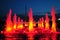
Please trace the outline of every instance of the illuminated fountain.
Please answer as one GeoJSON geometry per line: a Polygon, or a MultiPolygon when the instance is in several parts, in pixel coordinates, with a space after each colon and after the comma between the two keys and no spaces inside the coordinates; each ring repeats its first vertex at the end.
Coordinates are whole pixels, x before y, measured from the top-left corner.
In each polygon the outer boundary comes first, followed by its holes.
{"type": "Polygon", "coordinates": [[[49,30],[49,20],[47,12],[46,15],[45,27],[46,30],[49,30]]]}
{"type": "Polygon", "coordinates": [[[29,31],[32,31],[33,29],[33,19],[32,14],[32,10],[31,8],[28,15],[29,17],[29,31]]]}
{"type": "MultiPolygon", "coordinates": [[[[39,33],[45,34],[45,35],[58,34],[59,32],[56,31],[56,17],[55,17],[55,11],[54,11],[54,7],[52,7],[51,15],[52,15],[52,26],[50,30],[50,25],[49,25],[49,17],[48,17],[48,13],[47,12],[45,17],[45,21],[43,17],[42,18],[39,18],[39,21],[38,21],[38,28],[37,29],[33,27],[36,26],[36,22],[33,20],[33,15],[32,15],[32,8],[30,8],[29,12],[28,12],[29,22],[28,23],[25,21],[24,23],[23,20],[20,17],[18,17],[18,20],[16,14],[14,14],[14,16],[13,16],[13,21],[11,19],[12,10],[10,9],[9,13],[7,14],[7,18],[6,18],[6,27],[5,27],[4,31],[3,31],[6,37],[16,37],[14,36],[14,33],[15,35],[20,33],[23,33],[23,34],[25,33],[26,34],[28,35],[28,40],[33,40],[33,37],[35,34],[39,34],[39,33]],[[23,23],[26,25],[24,26],[23,23]],[[28,26],[25,28],[25,26],[28,26]],[[48,34],[45,33],[48,33],[48,34]],[[37,30],[38,29],[38,30],[37,30]]],[[[46,36],[46,39],[45,40],[49,40],[48,36],[46,36]]],[[[52,36],[53,37],[55,38],[54,36],[56,36],[56,35],[52,36]]],[[[40,40],[43,40],[43,39],[40,39],[40,40]]],[[[54,38],[53,40],[55,40],[54,38]]]]}
{"type": "Polygon", "coordinates": [[[52,32],[56,32],[56,19],[55,14],[54,7],[52,7],[52,12],[51,10],[52,18],[52,32]]]}
{"type": "Polygon", "coordinates": [[[13,29],[16,30],[16,25],[17,27],[16,22],[17,24],[16,20],[17,22],[16,18],[17,18],[16,14],[14,14],[13,21],[13,29]]]}
{"type": "Polygon", "coordinates": [[[18,19],[17,29],[22,29],[23,28],[23,24],[21,19],[20,18],[19,16],[18,19]]]}
{"type": "Polygon", "coordinates": [[[11,27],[13,27],[12,24],[11,17],[12,11],[11,8],[8,14],[7,13],[6,25],[5,30],[4,30],[6,34],[7,34],[11,33],[13,28],[11,27]]]}

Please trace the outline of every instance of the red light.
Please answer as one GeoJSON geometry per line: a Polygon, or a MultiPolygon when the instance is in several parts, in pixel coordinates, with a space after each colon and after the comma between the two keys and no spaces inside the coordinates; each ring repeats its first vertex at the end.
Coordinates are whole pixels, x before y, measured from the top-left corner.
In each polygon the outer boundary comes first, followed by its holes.
{"type": "MultiPolygon", "coordinates": [[[[39,18],[38,25],[38,27],[36,28],[33,27],[36,26],[36,23],[33,19],[32,9],[31,7],[29,13],[28,11],[29,22],[24,22],[19,16],[17,21],[17,18],[16,14],[14,14],[13,19],[13,20],[12,22],[11,17],[12,12],[11,8],[7,16],[6,21],[6,27],[4,31],[4,34],[9,35],[11,34],[12,35],[16,33],[26,33],[28,35],[29,39],[27,40],[33,40],[33,36],[38,33],[46,34],[47,32],[48,34],[55,33],[53,34],[57,33],[56,28],[56,19],[55,14],[54,7],[52,7],[52,12],[51,10],[52,18],[52,26],[50,30],[49,26],[50,28],[49,21],[48,13],[47,12],[45,19],[46,17],[45,21],[43,17],[41,18],[39,18]],[[24,27],[27,26],[26,28],[24,27]],[[26,25],[23,25],[24,24],[26,25]]],[[[49,40],[49,38],[47,36],[45,40],[49,40]]],[[[53,37],[55,38],[54,35],[53,37]]],[[[43,40],[45,39],[40,39],[43,40]]],[[[55,40],[54,38],[53,40],[55,40]]]]}
{"type": "Polygon", "coordinates": [[[52,12],[51,10],[52,18],[52,32],[56,32],[56,19],[55,14],[54,7],[52,7],[52,12]]]}
{"type": "Polygon", "coordinates": [[[45,29],[48,30],[49,30],[49,21],[48,14],[46,14],[45,26],[45,29]]]}

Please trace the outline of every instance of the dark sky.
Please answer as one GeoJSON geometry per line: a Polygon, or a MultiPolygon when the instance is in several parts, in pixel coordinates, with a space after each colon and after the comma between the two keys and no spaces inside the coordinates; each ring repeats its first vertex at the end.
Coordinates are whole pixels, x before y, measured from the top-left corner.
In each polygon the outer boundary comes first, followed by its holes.
{"type": "Polygon", "coordinates": [[[13,11],[13,13],[15,13],[19,14],[24,13],[25,7],[26,5],[26,11],[28,12],[30,7],[31,9],[32,7],[33,12],[50,12],[53,5],[55,8],[55,10],[60,10],[60,0],[0,0],[0,11],[4,12],[2,13],[7,13],[11,7],[13,11]]]}

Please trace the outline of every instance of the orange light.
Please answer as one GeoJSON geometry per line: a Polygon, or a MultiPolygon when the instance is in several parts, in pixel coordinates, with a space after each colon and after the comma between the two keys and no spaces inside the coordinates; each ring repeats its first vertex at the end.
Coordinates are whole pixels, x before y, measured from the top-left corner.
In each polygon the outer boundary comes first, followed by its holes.
{"type": "Polygon", "coordinates": [[[33,22],[33,26],[36,26],[36,22],[33,22]]]}
{"type": "Polygon", "coordinates": [[[49,21],[48,14],[46,14],[46,18],[45,25],[45,29],[48,30],[49,28],[49,21]]]}
{"type": "Polygon", "coordinates": [[[55,14],[54,7],[52,7],[51,16],[52,14],[52,32],[56,32],[56,19],[55,14]]]}
{"type": "Polygon", "coordinates": [[[47,22],[45,28],[48,29],[49,29],[49,24],[47,22]]]}
{"type": "Polygon", "coordinates": [[[25,25],[26,26],[28,26],[27,22],[25,25]]]}
{"type": "Polygon", "coordinates": [[[25,26],[28,26],[28,24],[29,23],[25,22],[25,26]]]}
{"type": "Polygon", "coordinates": [[[28,15],[29,17],[29,31],[32,31],[33,29],[33,19],[32,14],[32,10],[31,7],[28,15]]]}
{"type": "Polygon", "coordinates": [[[6,28],[6,32],[11,32],[12,31],[11,27],[7,27],[9,28],[6,28]]]}
{"type": "Polygon", "coordinates": [[[44,18],[42,16],[42,25],[41,23],[42,26],[42,30],[44,27],[44,18]]]}
{"type": "Polygon", "coordinates": [[[16,28],[16,16],[17,18],[16,14],[14,14],[13,21],[13,26],[15,30],[16,28]]]}
{"type": "Polygon", "coordinates": [[[14,24],[14,29],[16,29],[16,24],[14,24]]]}
{"type": "Polygon", "coordinates": [[[18,29],[22,29],[23,27],[23,25],[21,23],[18,27],[18,29]]]}
{"type": "Polygon", "coordinates": [[[38,28],[40,28],[40,30],[42,26],[41,23],[41,19],[39,19],[38,24],[38,28]]]}
{"type": "Polygon", "coordinates": [[[22,29],[23,27],[23,20],[19,19],[21,18],[19,16],[18,19],[17,29],[22,29]]]}
{"type": "Polygon", "coordinates": [[[32,31],[33,29],[33,24],[30,20],[29,25],[29,31],[32,31]]]}
{"type": "Polygon", "coordinates": [[[23,29],[23,20],[21,20],[21,22],[19,26],[20,26],[20,29],[23,29]]]}

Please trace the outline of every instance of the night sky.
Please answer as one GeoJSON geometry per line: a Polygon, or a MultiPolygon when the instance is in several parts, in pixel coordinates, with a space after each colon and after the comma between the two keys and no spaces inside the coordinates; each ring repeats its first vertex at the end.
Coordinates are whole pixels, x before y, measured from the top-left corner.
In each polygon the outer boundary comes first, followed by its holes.
{"type": "Polygon", "coordinates": [[[11,7],[12,11],[14,12],[12,13],[21,14],[23,13],[24,15],[25,9],[26,7],[26,12],[28,12],[30,7],[31,9],[32,7],[33,12],[50,12],[53,5],[55,8],[55,10],[60,10],[60,0],[0,0],[0,11],[1,13],[0,14],[4,14],[3,15],[7,13],[11,7]]]}

